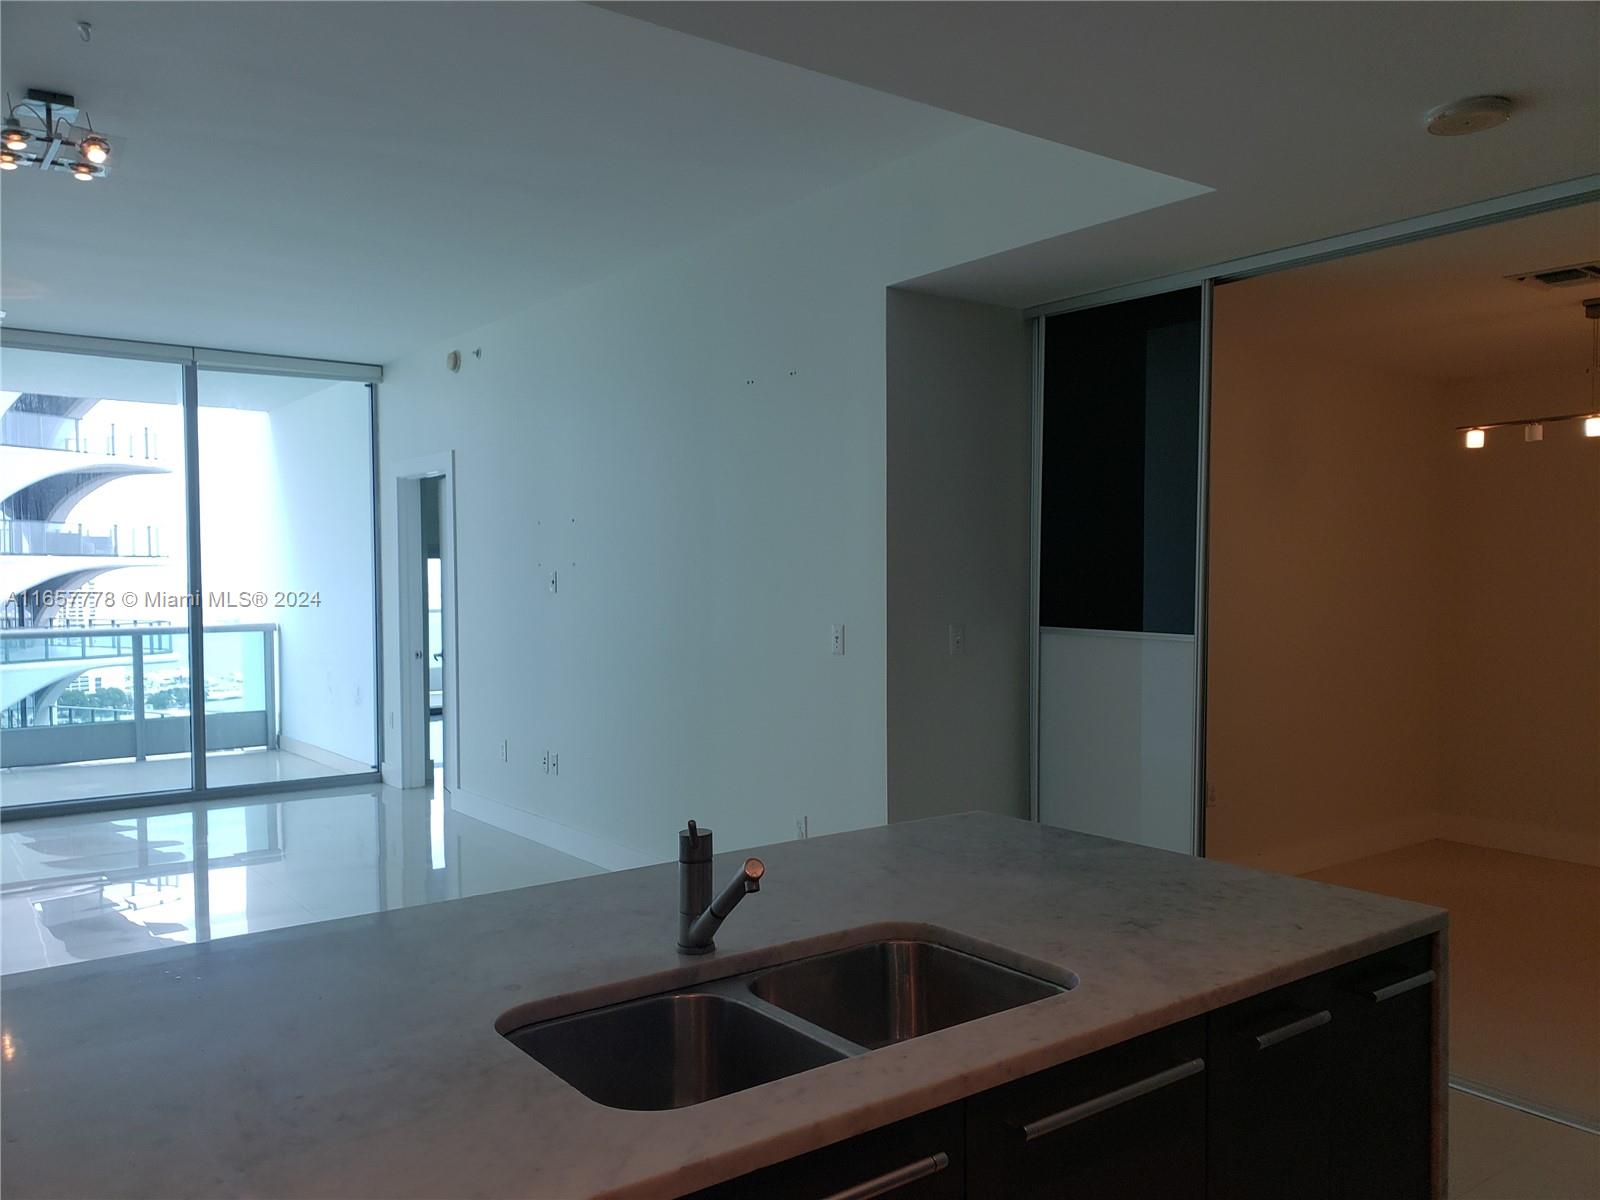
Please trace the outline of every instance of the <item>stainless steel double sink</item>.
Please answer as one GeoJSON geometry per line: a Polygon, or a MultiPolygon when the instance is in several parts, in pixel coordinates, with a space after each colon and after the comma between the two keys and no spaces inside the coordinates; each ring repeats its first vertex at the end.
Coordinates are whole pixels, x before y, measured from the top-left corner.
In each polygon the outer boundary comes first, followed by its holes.
{"type": "Polygon", "coordinates": [[[1059,984],[930,940],[910,937],[881,939],[688,988],[529,1024],[504,1032],[507,1039],[593,1101],[618,1109],[659,1110],[688,1106],[1059,994],[1078,982],[1069,972],[1059,984]]]}

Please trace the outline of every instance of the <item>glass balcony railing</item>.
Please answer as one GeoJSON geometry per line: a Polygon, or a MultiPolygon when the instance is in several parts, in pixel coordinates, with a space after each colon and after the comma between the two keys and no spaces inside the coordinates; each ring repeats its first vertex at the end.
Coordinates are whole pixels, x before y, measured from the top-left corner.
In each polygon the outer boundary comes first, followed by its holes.
{"type": "Polygon", "coordinates": [[[145,461],[158,461],[160,457],[157,431],[147,426],[125,426],[97,424],[86,427],[82,419],[37,412],[10,410],[0,416],[0,444],[19,448],[42,449],[145,461]]]}
{"type": "MultiPolygon", "coordinates": [[[[185,753],[189,746],[189,720],[197,699],[191,693],[187,628],[167,626],[73,627],[0,630],[0,767],[44,766],[185,753]]],[[[271,624],[208,627],[205,631],[205,723],[207,752],[277,747],[279,733],[278,626],[271,624]]]]}
{"type": "Polygon", "coordinates": [[[146,655],[169,654],[173,651],[175,630],[168,628],[141,630],[136,627],[97,630],[87,628],[0,630],[0,664],[55,662],[112,658],[132,658],[136,638],[140,643],[140,650],[146,655]]]}
{"type": "Polygon", "coordinates": [[[91,531],[79,524],[0,518],[0,555],[61,555],[103,557],[129,557],[148,558],[161,557],[160,530],[152,526],[141,527],[114,525],[107,530],[91,531]]]}

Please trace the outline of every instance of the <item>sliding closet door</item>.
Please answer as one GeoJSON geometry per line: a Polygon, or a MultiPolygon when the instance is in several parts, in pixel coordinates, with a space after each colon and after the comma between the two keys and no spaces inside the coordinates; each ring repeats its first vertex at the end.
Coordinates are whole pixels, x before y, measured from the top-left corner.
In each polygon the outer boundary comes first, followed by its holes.
{"type": "Polygon", "coordinates": [[[1198,848],[1197,682],[1202,662],[1197,641],[1204,353],[1201,287],[1185,291],[1049,317],[1045,322],[1042,388],[1039,547],[1039,816],[1044,823],[1185,852],[1198,848]]]}

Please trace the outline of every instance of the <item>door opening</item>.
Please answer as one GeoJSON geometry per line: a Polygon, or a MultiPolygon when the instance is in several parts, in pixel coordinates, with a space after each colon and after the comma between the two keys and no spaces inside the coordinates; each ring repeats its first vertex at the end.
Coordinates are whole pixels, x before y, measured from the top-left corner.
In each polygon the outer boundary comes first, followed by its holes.
{"type": "Polygon", "coordinates": [[[398,737],[398,755],[391,758],[390,783],[405,788],[442,785],[448,791],[457,788],[459,719],[456,708],[455,635],[455,581],[453,503],[453,454],[447,452],[401,464],[396,472],[398,600],[398,661],[399,701],[391,729],[398,737]]]}

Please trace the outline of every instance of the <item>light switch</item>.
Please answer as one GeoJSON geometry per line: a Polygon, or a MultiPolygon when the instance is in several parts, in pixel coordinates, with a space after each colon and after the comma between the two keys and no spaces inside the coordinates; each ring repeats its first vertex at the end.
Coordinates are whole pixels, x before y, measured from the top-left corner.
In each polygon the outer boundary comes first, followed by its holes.
{"type": "Polygon", "coordinates": [[[950,624],[948,628],[948,652],[950,656],[957,656],[963,654],[965,643],[965,624],[950,624]]]}
{"type": "Polygon", "coordinates": [[[831,631],[831,653],[835,656],[843,656],[845,652],[844,641],[844,632],[845,628],[843,624],[833,624],[831,631]]]}

